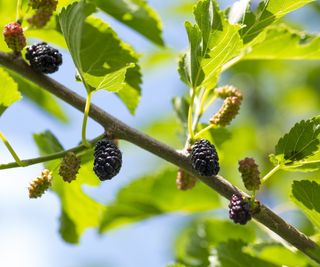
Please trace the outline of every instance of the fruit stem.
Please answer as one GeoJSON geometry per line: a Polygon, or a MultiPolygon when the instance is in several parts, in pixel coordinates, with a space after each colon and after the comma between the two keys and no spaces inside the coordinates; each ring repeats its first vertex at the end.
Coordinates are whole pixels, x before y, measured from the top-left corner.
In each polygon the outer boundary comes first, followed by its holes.
{"type": "Polygon", "coordinates": [[[196,89],[194,88],[193,87],[191,95],[191,99],[189,107],[188,116],[188,123],[189,141],[192,141],[194,139],[193,122],[193,107],[196,94],[196,89]]]}
{"type": "Polygon", "coordinates": [[[255,202],[256,194],[256,190],[253,190],[252,193],[251,197],[253,200],[253,202],[255,202]]]}
{"type": "Polygon", "coordinates": [[[21,25],[23,17],[21,15],[22,11],[21,13],[22,9],[22,0],[17,0],[16,13],[16,21],[20,23],[21,25]]]}
{"type": "Polygon", "coordinates": [[[86,132],[87,124],[90,108],[91,103],[92,91],[90,91],[89,93],[88,91],[86,102],[84,113],[83,121],[82,126],[82,141],[83,145],[89,148],[91,146],[89,142],[87,141],[86,136],[86,132]]]}
{"type": "MultiPolygon", "coordinates": [[[[87,150],[88,148],[82,144],[80,144],[80,145],[64,151],[59,152],[44,156],[40,157],[23,160],[20,160],[21,165],[17,162],[13,162],[0,165],[0,170],[13,168],[20,167],[24,166],[23,167],[32,165],[49,161],[61,158],[63,158],[67,153],[72,152],[78,154],[82,152],[87,150]]],[[[94,144],[105,136],[105,134],[103,134],[99,136],[90,141],[90,145],[94,145],[94,144]]]]}
{"type": "Polygon", "coordinates": [[[194,139],[198,139],[203,133],[213,128],[215,128],[219,127],[213,124],[209,124],[209,125],[198,132],[194,137],[194,139]]]}
{"type": "Polygon", "coordinates": [[[193,124],[192,126],[193,132],[196,130],[197,126],[202,115],[201,108],[201,103],[205,93],[204,88],[202,88],[200,89],[199,98],[194,100],[196,107],[195,114],[193,120],[193,124]],[[196,101],[197,99],[197,103],[196,101]]]}
{"type": "Polygon", "coordinates": [[[275,167],[264,176],[261,180],[261,184],[263,184],[274,174],[280,169],[281,165],[278,165],[275,167]]]}
{"type": "Polygon", "coordinates": [[[1,131],[0,133],[0,138],[3,142],[9,151],[12,156],[15,160],[17,164],[21,167],[27,166],[22,162],[13,148],[5,137],[1,131]]]}

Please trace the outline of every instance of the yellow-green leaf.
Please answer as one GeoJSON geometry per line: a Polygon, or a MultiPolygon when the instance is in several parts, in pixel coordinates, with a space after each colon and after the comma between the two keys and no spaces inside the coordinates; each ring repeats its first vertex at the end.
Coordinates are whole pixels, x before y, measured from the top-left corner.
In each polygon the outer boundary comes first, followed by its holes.
{"type": "Polygon", "coordinates": [[[22,98],[21,94],[18,90],[18,86],[17,84],[11,76],[2,68],[0,68],[0,79],[1,83],[0,96],[0,115],[10,106],[14,103],[22,98]]]}

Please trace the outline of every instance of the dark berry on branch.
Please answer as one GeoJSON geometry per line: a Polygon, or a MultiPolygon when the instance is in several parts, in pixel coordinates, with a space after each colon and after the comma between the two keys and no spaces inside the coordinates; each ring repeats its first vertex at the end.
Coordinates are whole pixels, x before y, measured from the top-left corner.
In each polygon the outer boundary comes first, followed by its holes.
{"type": "Polygon", "coordinates": [[[202,176],[208,176],[217,175],[220,169],[219,164],[219,160],[217,152],[214,146],[208,140],[202,139],[202,140],[195,142],[195,143],[192,148],[191,155],[191,160],[193,168],[202,176]]]}
{"type": "Polygon", "coordinates": [[[251,220],[250,206],[249,202],[242,197],[237,195],[233,194],[229,204],[229,218],[235,222],[233,223],[237,223],[243,225],[244,225],[250,220],[251,220]]]}
{"type": "Polygon", "coordinates": [[[98,141],[95,147],[94,156],[94,165],[93,169],[94,171],[101,181],[108,180],[112,178],[119,173],[122,165],[122,154],[118,147],[111,141],[106,139],[98,141]]]}
{"type": "Polygon", "coordinates": [[[37,71],[48,74],[56,72],[59,68],[59,67],[62,63],[62,56],[57,49],[53,48],[43,41],[42,43],[36,44],[31,46],[27,48],[26,57],[26,59],[30,62],[30,66],[37,71]]]}

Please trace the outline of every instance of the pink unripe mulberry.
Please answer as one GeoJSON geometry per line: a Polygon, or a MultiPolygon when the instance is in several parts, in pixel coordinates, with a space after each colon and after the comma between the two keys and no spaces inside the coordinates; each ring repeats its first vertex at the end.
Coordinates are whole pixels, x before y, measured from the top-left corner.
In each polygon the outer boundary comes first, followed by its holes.
{"type": "Polygon", "coordinates": [[[24,35],[23,29],[19,23],[15,22],[11,23],[10,23],[5,26],[3,32],[4,38],[7,45],[7,46],[15,52],[20,52],[26,45],[26,39],[24,35]]]}

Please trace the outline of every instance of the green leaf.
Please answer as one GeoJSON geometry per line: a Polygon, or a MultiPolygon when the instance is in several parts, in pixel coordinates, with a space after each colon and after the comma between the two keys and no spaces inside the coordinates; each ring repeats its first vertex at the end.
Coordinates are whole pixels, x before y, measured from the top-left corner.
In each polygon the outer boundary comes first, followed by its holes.
{"type": "Polygon", "coordinates": [[[188,117],[188,113],[190,102],[190,100],[189,100],[185,97],[184,96],[180,97],[177,96],[172,99],[172,104],[175,111],[178,117],[183,124],[184,125],[188,124],[187,123],[188,117]]]}
{"type": "Polygon", "coordinates": [[[57,98],[43,89],[39,86],[33,83],[19,75],[11,71],[8,71],[18,85],[18,87],[22,94],[28,98],[36,105],[41,109],[51,115],[63,122],[68,122],[68,118],[62,108],[60,103],[59,103],[57,98]]]}
{"type": "Polygon", "coordinates": [[[190,87],[194,87],[198,86],[201,81],[202,78],[203,80],[203,75],[201,70],[200,68],[200,64],[199,60],[201,57],[202,52],[201,49],[201,33],[199,28],[198,25],[193,25],[189,22],[185,22],[185,27],[187,32],[190,45],[190,52],[189,56],[188,61],[190,65],[187,75],[188,78],[191,82],[190,87]],[[198,79],[198,75],[200,76],[198,79]]]}
{"type": "Polygon", "coordinates": [[[59,17],[61,28],[73,60],[84,83],[89,91],[105,89],[111,92],[118,92],[120,97],[128,107],[132,114],[138,103],[140,92],[141,75],[139,66],[137,65],[138,57],[132,48],[120,40],[110,26],[100,19],[90,16],[95,10],[95,6],[91,4],[87,4],[82,1],[73,4],[61,10],[59,17]]]}
{"type": "Polygon", "coordinates": [[[262,32],[265,28],[274,23],[287,14],[297,9],[314,1],[315,0],[285,0],[281,1],[277,0],[270,0],[266,1],[262,1],[259,5],[256,12],[254,13],[249,9],[245,15],[243,23],[245,26],[240,32],[244,43],[247,43],[251,41],[262,32]]]}
{"type": "Polygon", "coordinates": [[[130,27],[138,32],[147,38],[151,41],[159,45],[164,45],[164,43],[161,35],[162,31],[162,26],[160,18],[156,12],[149,6],[145,0],[107,0],[109,1],[101,0],[91,0],[98,8],[112,16],[116,19],[130,27]]]}
{"type": "Polygon", "coordinates": [[[0,99],[0,117],[6,109],[10,106],[17,101],[19,101],[22,97],[19,91],[18,90],[18,86],[17,84],[11,76],[2,68],[0,68],[0,78],[1,82],[0,99]]]}
{"type": "Polygon", "coordinates": [[[145,133],[162,142],[172,147],[179,149],[182,145],[179,138],[179,134],[181,133],[181,127],[178,122],[178,120],[172,117],[165,117],[160,119],[160,118],[156,121],[154,121],[142,129],[144,133],[145,133]]]}
{"type": "Polygon", "coordinates": [[[222,243],[217,247],[217,257],[222,267],[258,267],[256,266],[263,267],[279,267],[279,265],[274,264],[268,261],[252,256],[248,254],[243,251],[245,244],[243,241],[235,240],[229,240],[228,242],[222,243]]]}
{"type": "MultiPolygon", "coordinates": [[[[69,184],[63,181],[62,177],[60,177],[58,172],[61,159],[48,162],[44,165],[53,172],[53,180],[52,189],[58,196],[61,202],[60,233],[65,241],[71,243],[78,243],[81,235],[88,227],[98,227],[105,208],[102,204],[98,203],[86,194],[84,192],[82,188],[83,184],[95,185],[99,184],[99,181],[93,172],[92,168],[93,162],[93,151],[92,149],[85,152],[80,155],[81,163],[81,167],[77,176],[77,179],[69,184]]],[[[64,149],[54,135],[51,132],[47,131],[46,132],[34,135],[34,139],[42,156],[43,155],[59,152],[64,149]]]]}
{"type": "Polygon", "coordinates": [[[194,13],[196,24],[192,25],[189,21],[185,24],[189,38],[190,48],[186,55],[181,57],[179,64],[179,71],[181,79],[191,87],[194,88],[201,85],[211,90],[216,84],[223,65],[240,53],[242,46],[242,41],[239,34],[240,25],[230,24],[225,17],[224,13],[220,11],[216,3],[211,0],[202,0],[198,1],[194,9],[194,13]]]}
{"type": "Polygon", "coordinates": [[[258,244],[257,247],[258,247],[254,254],[260,258],[271,262],[280,266],[305,267],[308,266],[313,266],[312,262],[309,258],[305,256],[299,251],[294,251],[290,250],[281,244],[273,243],[274,244],[267,243],[265,244],[258,244]]]}
{"type": "Polygon", "coordinates": [[[319,203],[320,195],[320,184],[314,181],[303,180],[301,181],[294,181],[292,187],[292,194],[291,198],[301,209],[316,227],[320,230],[320,201],[319,203]]]}
{"type": "Polygon", "coordinates": [[[196,187],[189,191],[184,192],[177,190],[175,183],[175,178],[177,173],[177,169],[167,169],[157,174],[153,174],[139,179],[132,182],[118,192],[117,196],[115,201],[109,205],[105,213],[99,231],[104,232],[125,224],[136,222],[154,216],[171,212],[189,212],[210,210],[216,208],[219,203],[219,197],[203,184],[199,183],[196,187]]]}
{"type": "Polygon", "coordinates": [[[276,146],[275,151],[275,155],[270,155],[271,161],[276,165],[281,165],[281,168],[286,169],[295,168],[299,168],[303,169],[303,165],[306,164],[314,163],[314,156],[319,153],[319,146],[320,142],[319,138],[320,130],[320,117],[316,117],[308,120],[303,120],[295,125],[292,129],[279,140],[276,146]]]}
{"type": "Polygon", "coordinates": [[[188,267],[186,265],[178,263],[172,263],[174,264],[169,264],[165,267],[188,267]]]}
{"type": "Polygon", "coordinates": [[[215,247],[220,243],[233,239],[242,240],[246,242],[253,242],[255,239],[255,231],[253,225],[241,226],[237,225],[229,221],[213,219],[211,218],[202,218],[204,219],[196,220],[186,227],[179,236],[176,243],[176,257],[178,261],[190,266],[210,266],[209,258],[212,250],[215,247]]]}
{"type": "Polygon", "coordinates": [[[252,48],[249,53],[245,55],[244,59],[251,60],[261,60],[259,59],[268,60],[315,60],[320,58],[320,37],[317,35],[308,35],[304,32],[298,31],[284,24],[283,24],[272,27],[268,27],[257,39],[260,39],[254,43],[256,43],[252,48]]]}

